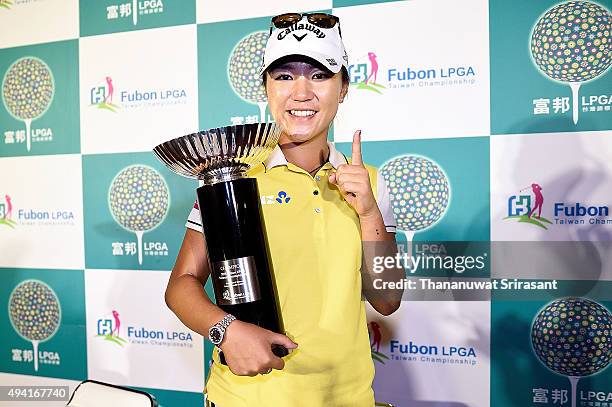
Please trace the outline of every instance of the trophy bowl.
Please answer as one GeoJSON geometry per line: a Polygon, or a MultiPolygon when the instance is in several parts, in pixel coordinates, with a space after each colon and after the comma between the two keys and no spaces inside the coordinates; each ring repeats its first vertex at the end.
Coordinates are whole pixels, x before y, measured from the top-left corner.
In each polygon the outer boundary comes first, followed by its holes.
{"type": "MultiPolygon", "coordinates": [[[[168,141],[155,147],[153,152],[169,169],[180,175],[202,181],[203,185],[197,189],[197,199],[201,217],[216,304],[225,311],[232,314],[238,319],[278,333],[284,333],[273,273],[256,178],[249,178],[246,171],[264,162],[278,143],[282,128],[274,123],[257,123],[216,128],[191,134],[168,141]]],[[[285,356],[289,352],[283,347],[275,344],[272,350],[277,356],[285,356]]],[[[221,362],[224,363],[224,355],[220,354],[221,362]]]]}
{"type": "Polygon", "coordinates": [[[277,144],[282,130],[280,126],[274,123],[254,123],[256,124],[239,125],[216,128],[187,135],[163,143],[154,148],[153,152],[170,170],[185,177],[198,179],[207,184],[212,184],[223,181],[246,177],[246,172],[250,168],[262,163],[272,151],[277,144]]]}

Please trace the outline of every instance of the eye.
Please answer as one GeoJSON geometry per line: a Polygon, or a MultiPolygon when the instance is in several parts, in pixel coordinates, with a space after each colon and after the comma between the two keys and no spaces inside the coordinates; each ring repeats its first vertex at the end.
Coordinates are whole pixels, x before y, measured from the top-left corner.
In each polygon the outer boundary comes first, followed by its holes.
{"type": "Polygon", "coordinates": [[[277,73],[273,75],[273,79],[276,80],[290,80],[292,79],[291,75],[290,75],[286,73],[277,73]]]}
{"type": "Polygon", "coordinates": [[[322,80],[329,79],[332,75],[322,71],[317,71],[319,72],[315,72],[312,76],[312,79],[317,80],[322,80]]]}

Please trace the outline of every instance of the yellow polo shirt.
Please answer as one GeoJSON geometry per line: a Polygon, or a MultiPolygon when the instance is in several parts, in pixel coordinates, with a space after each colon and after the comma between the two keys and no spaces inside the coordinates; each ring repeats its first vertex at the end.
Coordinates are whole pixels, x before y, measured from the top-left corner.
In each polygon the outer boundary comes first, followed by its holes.
{"type": "MultiPolygon", "coordinates": [[[[257,178],[283,321],[287,336],[299,345],[285,358],[285,367],[282,371],[274,370],[269,374],[252,377],[234,375],[228,367],[220,364],[216,348],[212,355],[214,361],[206,386],[209,399],[219,407],[266,406],[277,407],[372,407],[374,403],[372,384],[374,375],[364,302],[361,295],[361,244],[359,219],[352,207],[344,200],[337,188],[328,182],[328,176],[338,165],[350,162],[330,144],[330,159],[313,177],[301,168],[287,162],[279,147],[273,151],[266,163],[252,169],[248,175],[257,178]]],[[[395,225],[384,181],[371,166],[366,165],[377,201],[388,231],[395,232],[395,225]]],[[[193,209],[185,226],[202,232],[199,210],[193,209]]]]}

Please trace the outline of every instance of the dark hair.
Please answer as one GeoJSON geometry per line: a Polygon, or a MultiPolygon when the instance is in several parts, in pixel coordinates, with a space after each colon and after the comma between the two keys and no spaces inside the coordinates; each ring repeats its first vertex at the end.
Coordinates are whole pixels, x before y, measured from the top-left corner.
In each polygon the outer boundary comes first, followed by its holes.
{"type": "MultiPolygon", "coordinates": [[[[261,77],[263,86],[267,91],[266,75],[269,71],[284,63],[291,61],[302,61],[310,63],[327,72],[333,74],[330,70],[320,63],[312,58],[300,55],[290,55],[279,59],[273,63],[262,73],[261,77]]],[[[342,83],[348,86],[350,82],[350,80],[347,69],[343,66],[341,67],[342,83]]]]}

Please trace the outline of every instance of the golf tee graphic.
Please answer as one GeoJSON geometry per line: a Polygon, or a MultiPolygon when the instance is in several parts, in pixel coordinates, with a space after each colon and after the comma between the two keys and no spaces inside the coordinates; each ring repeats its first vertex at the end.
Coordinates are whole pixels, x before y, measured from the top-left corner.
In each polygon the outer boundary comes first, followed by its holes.
{"type": "Polygon", "coordinates": [[[571,385],[571,406],[576,407],[576,399],[577,385],[580,378],[598,373],[605,369],[609,364],[612,357],[612,314],[603,306],[589,299],[577,297],[569,297],[552,301],[538,313],[533,323],[531,331],[531,340],[534,352],[542,363],[553,372],[568,377],[571,385]]]}
{"type": "Polygon", "coordinates": [[[2,98],[5,106],[9,114],[16,119],[24,122],[26,127],[26,143],[27,151],[31,150],[31,127],[32,121],[41,117],[47,111],[53,100],[55,88],[53,76],[51,71],[47,64],[40,59],[33,57],[25,57],[17,60],[10,66],[5,75],[2,84],[2,98]]]}
{"type": "Polygon", "coordinates": [[[533,60],[537,67],[549,78],[569,85],[572,92],[572,116],[574,124],[578,123],[579,117],[578,113],[579,89],[582,83],[592,80],[602,75],[610,66],[612,59],[610,48],[610,32],[612,16],[609,10],[598,4],[588,1],[569,1],[556,5],[545,12],[535,25],[531,35],[530,47],[533,60]]]}
{"type": "Polygon", "coordinates": [[[408,254],[412,254],[412,243],[415,232],[428,229],[442,219],[448,207],[450,200],[450,184],[447,176],[439,165],[429,158],[415,155],[405,155],[390,159],[380,167],[380,172],[384,178],[388,188],[393,211],[398,230],[402,231],[406,237],[408,254]]]}
{"type": "Polygon", "coordinates": [[[144,233],[154,229],[161,224],[167,215],[170,203],[170,196],[168,187],[163,177],[154,168],[143,165],[132,165],[121,170],[115,177],[111,183],[108,194],[109,207],[114,220],[125,229],[136,234],[138,247],[138,263],[142,266],[142,241],[144,233]]]}
{"type": "Polygon", "coordinates": [[[230,84],[234,92],[241,98],[247,102],[257,104],[260,112],[260,122],[265,124],[266,120],[265,115],[267,104],[267,97],[258,72],[263,59],[268,33],[264,31],[258,31],[248,35],[238,42],[232,51],[228,63],[228,76],[230,84]]]}
{"type": "Polygon", "coordinates": [[[16,332],[24,339],[32,343],[34,354],[34,370],[38,372],[38,352],[39,344],[50,339],[57,331],[60,325],[61,317],[61,309],[58,297],[55,293],[48,285],[41,281],[37,280],[26,280],[17,285],[9,297],[9,315],[11,323],[16,332]]]}

